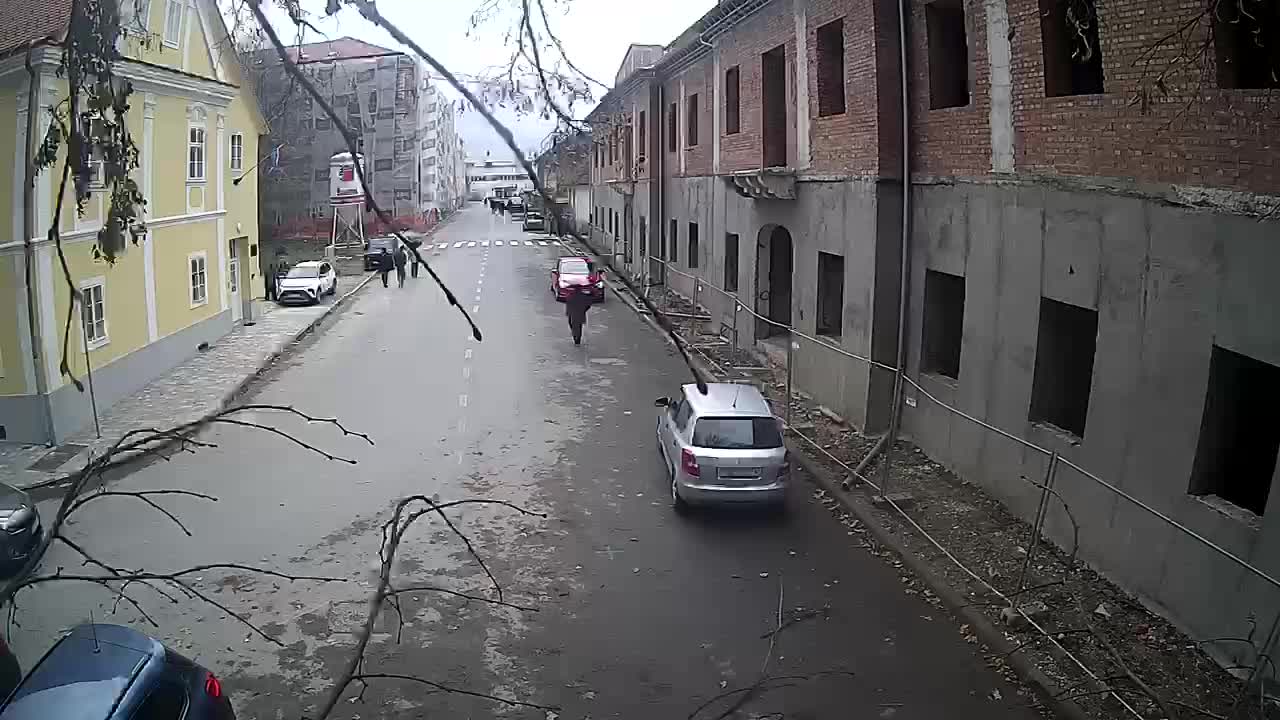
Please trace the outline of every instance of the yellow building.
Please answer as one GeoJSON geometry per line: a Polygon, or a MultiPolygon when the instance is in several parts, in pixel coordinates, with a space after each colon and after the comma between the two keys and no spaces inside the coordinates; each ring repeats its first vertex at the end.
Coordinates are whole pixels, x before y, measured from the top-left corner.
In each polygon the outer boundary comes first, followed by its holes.
{"type": "Polygon", "coordinates": [[[65,82],[56,76],[62,38],[70,15],[71,0],[37,0],[33,2],[0,2],[0,169],[0,207],[0,440],[58,444],[92,423],[91,402],[59,371],[68,312],[73,312],[67,357],[78,378],[91,366],[98,411],[135,392],[253,314],[264,293],[258,260],[258,188],[255,167],[264,124],[250,88],[242,88],[242,72],[214,0],[122,0],[126,33],[115,72],[133,84],[128,128],[142,155],[134,176],[147,200],[145,240],[126,249],[112,265],[95,258],[94,241],[105,211],[104,192],[94,192],[79,217],[68,199],[59,230],[72,281],[83,294],[83,307],[75,311],[57,252],[46,236],[52,219],[61,163],[37,176],[31,193],[25,193],[25,167],[49,125],[49,110],[67,95],[65,82]],[[29,48],[35,81],[25,68],[29,48]]]}

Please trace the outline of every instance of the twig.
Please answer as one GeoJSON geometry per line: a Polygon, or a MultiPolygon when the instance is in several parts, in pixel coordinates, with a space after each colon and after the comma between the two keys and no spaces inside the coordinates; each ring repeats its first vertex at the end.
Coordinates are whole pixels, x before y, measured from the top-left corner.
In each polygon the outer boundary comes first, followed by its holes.
{"type": "MultiPolygon", "coordinates": [[[[559,707],[538,704],[494,695],[477,691],[446,685],[419,677],[407,675],[390,673],[361,673],[351,676],[351,682],[365,682],[376,679],[399,680],[428,686],[438,691],[490,700],[512,707],[520,707],[546,711],[559,711],[559,707]]],[[[326,715],[319,715],[318,718],[322,718],[326,715]]]]}
{"type": "Polygon", "coordinates": [[[465,599],[514,609],[526,612],[538,612],[538,608],[467,593],[430,585],[419,585],[405,588],[388,589],[387,597],[417,592],[433,592],[445,594],[465,599]]]}
{"type": "Polygon", "coordinates": [[[149,496],[166,495],[176,495],[187,496],[217,502],[217,498],[207,494],[190,491],[173,489],[174,490],[124,491],[110,491],[104,490],[82,497],[73,504],[69,513],[75,511],[89,502],[104,497],[132,497],[140,500],[165,515],[177,525],[190,538],[192,534],[188,528],[172,513],[151,500],[149,496]]]}

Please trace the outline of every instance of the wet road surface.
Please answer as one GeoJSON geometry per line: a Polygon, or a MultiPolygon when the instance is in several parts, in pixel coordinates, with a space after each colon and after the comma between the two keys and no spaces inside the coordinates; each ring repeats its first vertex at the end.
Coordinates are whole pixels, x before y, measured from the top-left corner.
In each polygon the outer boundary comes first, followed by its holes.
{"type": "MultiPolygon", "coordinates": [[[[523,516],[506,509],[465,507],[454,515],[502,585],[506,601],[537,608],[531,613],[427,592],[402,596],[403,629],[390,610],[378,621],[365,671],[418,675],[440,683],[558,708],[553,712],[440,693],[400,681],[374,681],[360,702],[341,702],[334,718],[687,718],[707,699],[757,682],[765,663],[779,688],[744,706],[737,718],[784,711],[789,718],[1032,718],[1026,699],[987,666],[946,612],[905,591],[896,567],[861,548],[851,532],[813,499],[808,484],[794,485],[786,516],[735,511],[675,516],[654,437],[654,397],[671,394],[689,375],[665,343],[615,298],[590,312],[583,346],[573,346],[562,310],[549,293],[548,270],[561,250],[474,205],[433,237],[430,260],[485,332],[483,342],[472,341],[462,319],[425,275],[400,289],[375,283],[265,380],[247,402],[288,405],[371,435],[373,447],[330,426],[254,413],[305,441],[357,464],[328,460],[273,434],[240,427],[217,427],[202,438],[219,446],[145,467],[115,483],[118,489],[180,488],[215,495],[217,503],[181,497],[163,500],[193,534],[129,498],[104,498],[82,512],[71,532],[102,559],[121,565],[165,572],[204,563],[235,563],[347,579],[340,583],[288,582],[244,572],[194,574],[197,585],[279,641],[273,645],[217,609],[193,600],[174,604],[142,587],[132,591],[160,626],[152,629],[127,606],[110,616],[111,596],[95,586],[64,583],[24,592],[12,641],[28,667],[61,629],[92,617],[150,631],[223,675],[241,718],[297,718],[315,709],[350,649],[378,569],[381,528],[399,497],[418,493],[450,500],[479,496],[505,500],[547,517],[523,516]],[[784,618],[803,617],[769,642],[781,607],[784,618]]],[[[476,594],[492,592],[485,573],[441,523],[423,520],[399,551],[396,586],[433,585],[476,594]]],[[[79,561],[58,547],[43,567],[78,569],[79,561]]],[[[728,706],[723,700],[695,717],[715,718],[728,706]]]]}

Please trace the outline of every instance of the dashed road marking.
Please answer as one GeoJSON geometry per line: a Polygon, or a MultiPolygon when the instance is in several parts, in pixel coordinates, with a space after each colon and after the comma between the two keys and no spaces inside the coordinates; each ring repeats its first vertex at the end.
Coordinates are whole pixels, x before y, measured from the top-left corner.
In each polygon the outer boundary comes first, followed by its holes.
{"type": "Polygon", "coordinates": [[[463,378],[465,379],[469,379],[471,375],[471,370],[470,366],[464,366],[462,370],[463,378]]]}
{"type": "Polygon", "coordinates": [[[474,241],[470,242],[468,242],[466,246],[469,247],[474,247],[478,244],[474,241]]]}
{"type": "Polygon", "coordinates": [[[471,349],[467,349],[464,354],[464,358],[467,359],[471,359],[473,354],[473,350],[471,349]]]}
{"type": "Polygon", "coordinates": [[[489,247],[489,241],[484,241],[481,243],[483,247],[489,247]]]}
{"type": "Polygon", "coordinates": [[[462,242],[456,242],[453,247],[458,248],[462,247],[464,243],[462,242]]]}
{"type": "Polygon", "coordinates": [[[478,313],[479,308],[479,304],[473,306],[472,310],[472,314],[478,313]]]}
{"type": "Polygon", "coordinates": [[[549,244],[545,241],[538,241],[538,244],[541,246],[546,246],[549,244]]]}
{"type": "Polygon", "coordinates": [[[500,241],[495,241],[496,246],[503,246],[504,242],[499,240],[500,241]]]}
{"type": "Polygon", "coordinates": [[[459,395],[459,407],[464,408],[468,406],[468,397],[465,393],[459,395]]]}
{"type": "Polygon", "coordinates": [[[531,241],[525,241],[525,245],[528,246],[532,246],[535,244],[531,241]]]}

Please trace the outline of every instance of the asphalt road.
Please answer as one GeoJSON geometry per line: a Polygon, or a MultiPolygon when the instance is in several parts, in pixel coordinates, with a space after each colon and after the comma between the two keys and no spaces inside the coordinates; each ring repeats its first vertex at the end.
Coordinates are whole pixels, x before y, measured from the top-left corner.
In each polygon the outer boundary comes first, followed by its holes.
{"type": "MultiPolygon", "coordinates": [[[[743,707],[739,718],[784,711],[787,718],[1031,718],[1026,699],[986,665],[953,618],[903,588],[899,568],[861,548],[851,532],[813,499],[808,485],[794,486],[787,516],[726,512],[674,515],[654,439],[654,397],[670,393],[689,376],[669,347],[616,298],[590,312],[583,346],[573,346],[560,305],[549,294],[548,271],[560,248],[535,244],[514,225],[475,205],[433,237],[432,264],[483,329],[484,342],[472,341],[461,317],[426,276],[386,290],[376,282],[259,385],[249,402],[289,405],[372,436],[372,447],[329,426],[255,413],[308,443],[357,463],[334,462],[269,432],[241,427],[217,428],[203,437],[218,446],[145,467],[114,484],[117,489],[180,488],[215,495],[217,503],[188,498],[161,498],[192,534],[132,498],[106,498],[83,510],[72,532],[98,556],[119,565],[166,572],[204,563],[235,563],[347,579],[340,583],[286,582],[239,571],[193,573],[196,585],[282,643],[274,646],[217,609],[194,599],[172,603],[142,587],[131,590],[159,625],[149,630],[220,673],[242,718],[298,718],[315,708],[348,654],[378,568],[381,529],[397,499],[411,494],[502,499],[547,517],[523,516],[504,508],[462,508],[456,519],[502,586],[506,600],[537,608],[531,613],[424,591],[402,595],[403,629],[392,611],[379,620],[364,671],[415,675],[452,686],[559,708],[552,712],[452,694],[398,680],[373,680],[362,702],[341,702],[335,718],[685,718],[718,694],[754,685],[767,667],[769,692],[743,707]],[[805,617],[769,640],[781,607],[784,618],[805,617]]],[[[137,614],[92,585],[58,582],[22,594],[13,642],[28,667],[58,630],[90,617],[148,628],[137,614]]],[[[477,594],[491,592],[486,574],[441,522],[424,519],[398,553],[397,586],[429,584],[477,594]]],[[[79,561],[59,547],[44,567],[79,570],[79,561]]],[[[723,700],[695,717],[715,718],[727,707],[723,700]]]]}

